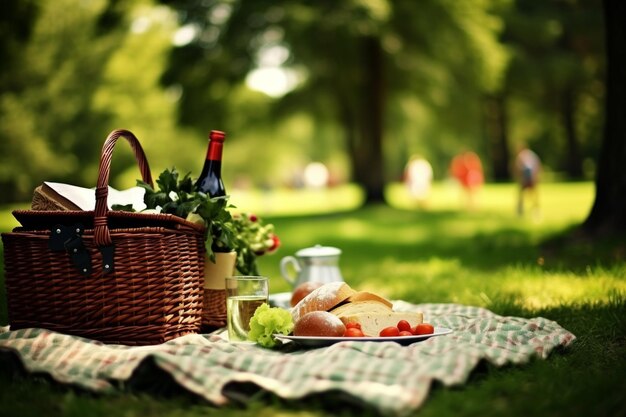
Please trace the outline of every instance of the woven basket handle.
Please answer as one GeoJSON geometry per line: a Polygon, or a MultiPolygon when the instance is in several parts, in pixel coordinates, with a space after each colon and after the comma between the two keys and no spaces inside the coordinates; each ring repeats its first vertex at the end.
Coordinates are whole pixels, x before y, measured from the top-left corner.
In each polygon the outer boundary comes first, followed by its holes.
{"type": "Polygon", "coordinates": [[[107,214],[109,210],[107,204],[110,169],[113,151],[118,138],[123,137],[129,142],[134,152],[135,158],[140,170],[143,181],[153,187],[153,182],[150,169],[144,152],[139,142],[133,133],[127,130],[119,129],[111,132],[108,136],[102,148],[97,185],[95,192],[96,196],[96,200],[94,218],[94,238],[95,244],[99,247],[112,245],[112,241],[107,222],[107,214]]]}

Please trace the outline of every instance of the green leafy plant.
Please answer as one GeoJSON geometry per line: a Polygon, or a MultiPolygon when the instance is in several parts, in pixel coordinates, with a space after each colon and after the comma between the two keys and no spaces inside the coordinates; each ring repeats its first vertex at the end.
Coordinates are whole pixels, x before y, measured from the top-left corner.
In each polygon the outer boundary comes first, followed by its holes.
{"type": "MultiPolygon", "coordinates": [[[[231,213],[231,209],[237,208],[228,202],[229,196],[211,198],[205,193],[196,191],[189,173],[182,178],[174,167],[172,170],[167,169],[161,173],[156,181],[157,189],[139,179],[136,184],[145,189],[144,202],[146,206],[145,212],[156,212],[173,214],[193,222],[202,223],[206,227],[205,244],[208,257],[215,263],[215,253],[235,251],[237,255],[236,268],[242,275],[259,275],[256,260],[258,256],[275,251],[281,243],[274,233],[274,226],[270,224],[265,225],[257,216],[246,213],[231,213]]],[[[114,206],[113,209],[129,210],[129,206],[114,206]]]]}

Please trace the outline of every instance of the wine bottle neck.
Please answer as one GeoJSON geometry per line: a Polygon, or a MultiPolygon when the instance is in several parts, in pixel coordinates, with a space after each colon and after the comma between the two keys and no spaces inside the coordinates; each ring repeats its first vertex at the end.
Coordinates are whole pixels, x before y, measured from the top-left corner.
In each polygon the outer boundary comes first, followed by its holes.
{"type": "Polygon", "coordinates": [[[214,140],[210,140],[208,148],[206,158],[208,160],[217,161],[221,161],[222,157],[223,143],[214,140]]]}
{"type": "Polygon", "coordinates": [[[226,136],[222,131],[210,131],[208,148],[204,165],[201,173],[195,184],[195,188],[200,191],[205,193],[211,197],[217,197],[226,195],[225,189],[221,177],[221,167],[223,143],[226,136]]]}

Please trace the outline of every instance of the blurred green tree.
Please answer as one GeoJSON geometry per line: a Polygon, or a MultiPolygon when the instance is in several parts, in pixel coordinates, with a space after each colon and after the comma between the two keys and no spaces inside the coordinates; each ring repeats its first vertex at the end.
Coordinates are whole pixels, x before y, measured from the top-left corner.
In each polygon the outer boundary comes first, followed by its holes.
{"type": "MultiPolygon", "coordinates": [[[[0,156],[0,202],[28,201],[33,189],[44,180],[67,182],[88,187],[95,186],[100,150],[104,139],[110,130],[121,127],[129,129],[138,135],[155,171],[176,165],[183,170],[203,162],[197,155],[205,150],[206,142],[176,125],[176,102],[180,94],[175,90],[164,90],[159,82],[177,25],[175,13],[165,6],[155,6],[152,0],[96,0],[88,2],[73,0],[45,0],[34,2],[20,2],[9,0],[0,23],[0,51],[2,70],[0,74],[0,156]],[[172,152],[173,142],[184,152],[172,152]]],[[[138,175],[132,153],[122,144],[111,168],[111,184],[120,187],[133,185],[138,175]]]]}
{"type": "Polygon", "coordinates": [[[601,152],[598,163],[598,170],[596,178],[596,197],[591,211],[583,226],[585,231],[593,235],[615,235],[623,239],[626,232],[626,171],[623,164],[626,159],[626,97],[626,81],[624,77],[626,73],[626,32],[624,24],[626,20],[626,3],[619,0],[603,0],[606,26],[607,72],[606,116],[601,152]]]}
{"type": "Polygon", "coordinates": [[[33,0],[7,0],[3,5],[3,12],[0,16],[0,64],[2,71],[0,71],[0,91],[8,91],[18,89],[22,83],[19,77],[23,63],[21,59],[21,51],[31,38],[33,28],[33,24],[38,14],[37,2],[33,0]]]}
{"type": "MultiPolygon", "coordinates": [[[[496,96],[496,107],[506,118],[502,127],[505,135],[515,142],[528,142],[554,171],[563,171],[571,178],[581,178],[583,174],[583,158],[597,153],[600,138],[601,112],[604,89],[604,50],[601,0],[543,1],[515,0],[511,7],[501,10],[506,23],[502,40],[512,51],[512,58],[503,88],[496,96]]],[[[498,177],[503,177],[507,165],[501,165],[498,177]]]]}
{"type": "Polygon", "coordinates": [[[2,115],[8,105],[6,96],[14,96],[27,86],[28,81],[24,73],[25,61],[22,52],[32,37],[34,23],[38,14],[37,1],[30,1],[9,0],[3,4],[3,12],[0,16],[0,187],[3,191],[0,196],[0,201],[11,201],[11,197],[16,195],[18,185],[13,179],[13,169],[18,160],[11,152],[9,127],[5,125],[6,121],[2,115]]]}
{"type": "MultiPolygon", "coordinates": [[[[410,155],[419,152],[432,162],[437,179],[445,175],[450,158],[464,148],[479,152],[492,179],[508,179],[509,142],[528,141],[553,169],[565,169],[574,177],[580,173],[582,159],[598,151],[601,130],[604,62],[598,0],[582,0],[534,2],[527,0],[422,0],[419,5],[407,0],[354,0],[338,5],[333,1],[145,0],[39,0],[7,0],[0,22],[0,202],[28,199],[33,188],[44,179],[93,186],[102,138],[112,128],[125,127],[138,134],[156,170],[173,165],[184,171],[199,172],[208,130],[218,127],[238,133],[229,141],[225,176],[235,182],[244,170],[262,185],[279,176],[278,183],[309,160],[328,160],[365,188],[369,202],[382,201],[385,183],[399,178],[410,155]],[[255,73],[278,69],[288,88],[269,97],[247,87],[255,73]],[[175,139],[178,152],[170,152],[175,139]]],[[[129,152],[116,158],[111,179],[123,177],[125,186],[132,183],[137,174],[129,152]]],[[[263,78],[259,85],[269,87],[270,82],[263,78]]]]}
{"type": "Polygon", "coordinates": [[[259,66],[264,53],[286,53],[285,66],[301,71],[304,76],[300,86],[276,102],[276,117],[304,110],[320,123],[336,123],[342,130],[354,180],[365,188],[367,202],[381,202],[389,171],[401,172],[401,166],[385,171],[385,150],[401,141],[392,141],[396,126],[389,126],[389,103],[412,94],[428,105],[435,105],[431,114],[441,129],[438,136],[453,135],[463,138],[452,142],[448,153],[456,152],[460,142],[475,148],[482,133],[479,119],[467,115],[480,115],[480,93],[497,88],[507,59],[497,39],[501,25],[499,19],[489,11],[497,1],[451,1],[431,0],[419,2],[419,8],[411,1],[362,0],[338,4],[332,1],[303,2],[258,0],[253,2],[227,1],[161,0],[180,12],[181,22],[192,34],[187,42],[174,49],[164,83],[182,85],[181,122],[205,132],[213,126],[225,123],[227,108],[223,104],[232,88],[243,82],[251,71],[259,66]]]}
{"type": "MultiPolygon", "coordinates": [[[[77,181],[85,160],[95,159],[94,154],[99,149],[88,140],[106,124],[107,112],[95,113],[90,105],[93,96],[100,84],[106,59],[115,49],[121,33],[115,29],[123,11],[117,1],[76,2],[69,0],[28,2],[19,7],[13,6],[9,20],[18,33],[28,32],[19,45],[8,49],[12,56],[0,87],[0,184],[4,190],[0,197],[1,202],[29,199],[35,185],[43,178],[54,178],[77,181]],[[26,7],[29,3],[37,6],[26,7]]],[[[13,42],[9,39],[5,44],[13,42]]]]}
{"type": "MultiPolygon", "coordinates": [[[[107,130],[93,137],[98,150],[108,130],[121,127],[131,130],[139,139],[145,151],[154,175],[166,168],[176,167],[184,173],[191,171],[198,172],[203,162],[202,154],[206,151],[206,138],[177,126],[176,113],[180,92],[177,88],[163,89],[160,84],[160,79],[172,46],[172,38],[177,29],[177,20],[174,12],[167,7],[155,5],[151,0],[136,0],[126,13],[123,26],[126,35],[120,38],[114,52],[107,57],[100,83],[91,100],[91,109],[95,114],[108,114],[107,130]]],[[[133,156],[126,144],[122,144],[112,166],[117,177],[111,178],[112,185],[123,188],[135,185],[138,172],[133,156]]],[[[97,176],[97,165],[91,164],[86,169],[92,186],[97,176]]]]}

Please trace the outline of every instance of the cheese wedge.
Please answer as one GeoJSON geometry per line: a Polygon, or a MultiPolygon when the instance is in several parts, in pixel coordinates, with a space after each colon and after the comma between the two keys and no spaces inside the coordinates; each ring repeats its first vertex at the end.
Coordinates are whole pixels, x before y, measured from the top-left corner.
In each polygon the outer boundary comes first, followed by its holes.
{"type": "Polygon", "coordinates": [[[366,301],[368,300],[377,301],[386,305],[392,310],[392,302],[376,294],[370,292],[364,291],[357,291],[348,298],[348,302],[366,301]]]}
{"type": "Polygon", "coordinates": [[[365,336],[374,337],[378,337],[381,330],[387,327],[396,326],[400,320],[407,320],[412,327],[423,322],[423,314],[418,312],[387,312],[363,313],[359,313],[351,315],[345,315],[339,317],[344,324],[353,323],[359,323],[365,336]]]}
{"type": "Polygon", "coordinates": [[[368,300],[364,301],[359,301],[344,303],[333,309],[329,311],[339,317],[350,316],[363,313],[386,313],[392,311],[391,307],[381,302],[372,300],[368,300]]]}

